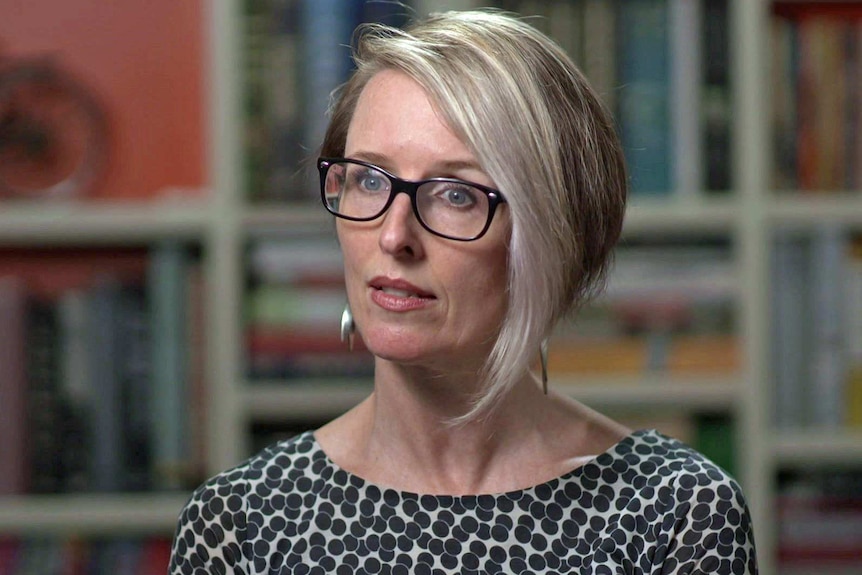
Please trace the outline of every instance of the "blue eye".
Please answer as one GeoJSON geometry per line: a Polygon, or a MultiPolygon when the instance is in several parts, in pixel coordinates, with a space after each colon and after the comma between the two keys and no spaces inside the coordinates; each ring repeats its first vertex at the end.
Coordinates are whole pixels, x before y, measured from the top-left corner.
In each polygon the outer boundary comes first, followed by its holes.
{"type": "Polygon", "coordinates": [[[462,206],[474,203],[472,196],[464,189],[452,189],[447,191],[445,195],[446,199],[453,205],[462,206]]]}
{"type": "Polygon", "coordinates": [[[362,179],[361,183],[364,188],[369,190],[376,191],[382,187],[382,183],[379,178],[372,176],[368,176],[362,179]]]}

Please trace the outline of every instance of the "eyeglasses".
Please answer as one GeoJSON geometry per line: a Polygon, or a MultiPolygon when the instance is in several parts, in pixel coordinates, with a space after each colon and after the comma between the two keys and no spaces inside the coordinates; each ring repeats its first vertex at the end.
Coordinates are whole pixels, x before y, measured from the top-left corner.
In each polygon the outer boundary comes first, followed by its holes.
{"type": "Polygon", "coordinates": [[[437,178],[415,181],[403,180],[372,164],[357,160],[338,158],[319,158],[318,163],[322,200],[327,210],[338,217],[354,221],[369,221],[380,217],[389,207],[398,193],[405,193],[410,197],[414,214],[421,225],[431,233],[449,239],[461,241],[476,240],[486,233],[490,225],[497,206],[506,201],[499,191],[482,185],[451,178],[437,178]]]}

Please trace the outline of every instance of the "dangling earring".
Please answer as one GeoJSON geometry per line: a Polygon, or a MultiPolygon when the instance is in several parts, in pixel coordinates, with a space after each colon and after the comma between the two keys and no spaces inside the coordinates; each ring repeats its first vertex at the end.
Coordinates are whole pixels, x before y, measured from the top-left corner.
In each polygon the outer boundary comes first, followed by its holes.
{"type": "Polygon", "coordinates": [[[547,371],[548,357],[548,340],[544,339],[541,343],[540,348],[540,354],[542,377],[542,381],[543,391],[546,396],[548,393],[548,375],[547,371]]]}
{"type": "Polygon", "coordinates": [[[349,351],[353,351],[353,347],[354,335],[356,327],[353,318],[349,302],[345,306],[341,318],[340,330],[341,342],[347,342],[349,351]]]}

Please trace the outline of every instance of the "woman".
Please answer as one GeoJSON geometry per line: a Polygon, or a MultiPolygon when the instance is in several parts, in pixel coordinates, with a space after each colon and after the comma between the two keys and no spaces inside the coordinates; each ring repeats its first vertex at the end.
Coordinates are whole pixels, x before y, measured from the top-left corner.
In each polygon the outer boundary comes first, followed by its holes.
{"type": "Polygon", "coordinates": [[[600,285],[622,225],[627,176],[610,117],[571,60],[545,36],[515,18],[489,11],[435,15],[405,31],[371,28],[358,39],[356,73],[337,94],[318,166],[324,203],[337,218],[349,303],[342,322],[345,337],[356,331],[375,358],[374,392],[367,400],[324,427],[276,445],[200,487],[181,514],[171,573],[530,573],[755,573],[756,569],[750,520],[738,484],[696,452],[653,431],[633,432],[567,398],[545,391],[532,368],[557,319],[581,305],[600,285]]]}

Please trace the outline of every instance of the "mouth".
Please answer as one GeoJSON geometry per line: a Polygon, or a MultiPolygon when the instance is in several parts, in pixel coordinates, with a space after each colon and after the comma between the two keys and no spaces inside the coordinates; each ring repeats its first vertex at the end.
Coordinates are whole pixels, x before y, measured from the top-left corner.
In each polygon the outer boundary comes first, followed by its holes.
{"type": "Polygon", "coordinates": [[[403,280],[395,280],[388,278],[375,278],[368,284],[372,289],[392,297],[410,299],[436,299],[434,295],[410,283],[403,280]]]}

